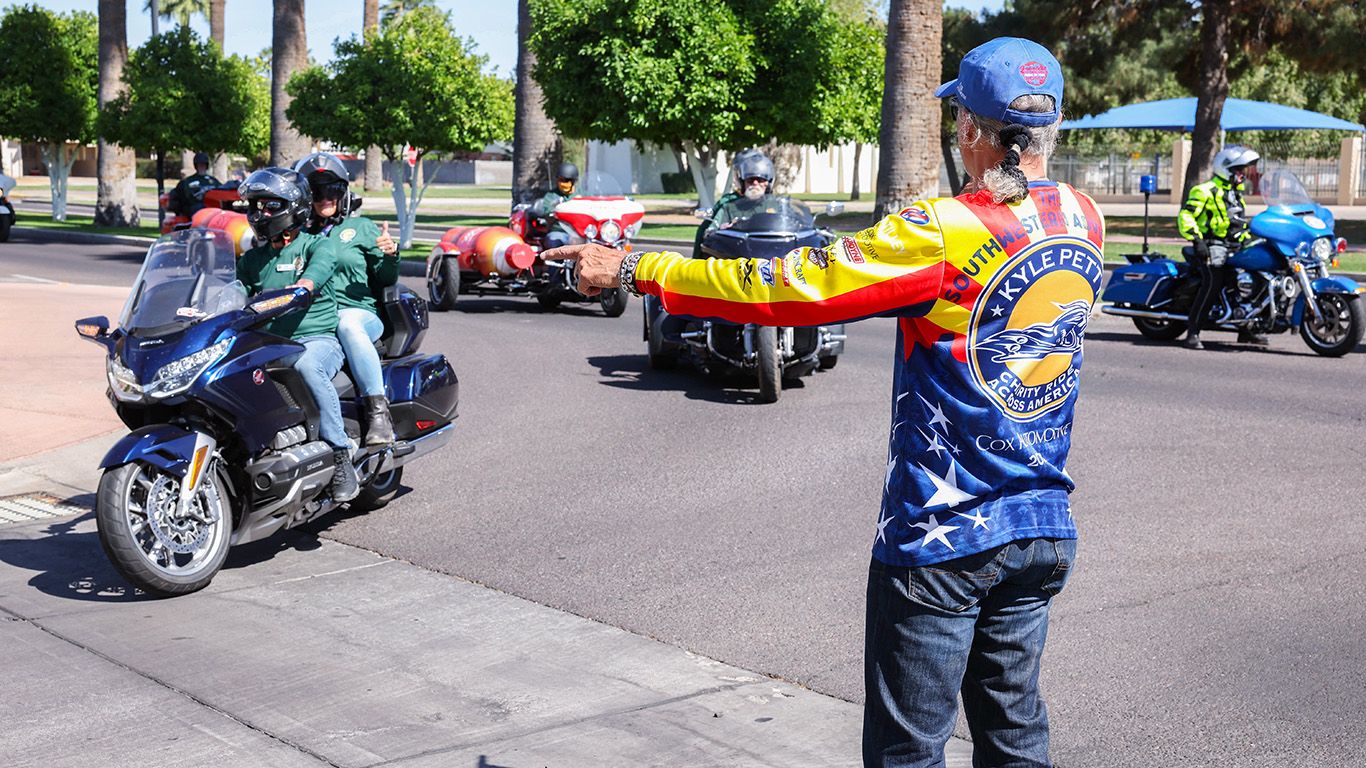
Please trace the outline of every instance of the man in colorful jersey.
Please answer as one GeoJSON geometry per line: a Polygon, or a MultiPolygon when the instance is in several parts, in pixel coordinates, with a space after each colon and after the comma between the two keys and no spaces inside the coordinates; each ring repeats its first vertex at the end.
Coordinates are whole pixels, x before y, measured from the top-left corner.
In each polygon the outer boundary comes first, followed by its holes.
{"type": "Polygon", "coordinates": [[[306,312],[293,312],[269,322],[262,330],[301,342],[305,350],[289,363],[299,372],[320,410],[319,437],[333,448],[335,466],[331,487],[335,501],[348,501],[359,494],[358,480],[350,459],[350,442],[342,418],[338,394],[332,381],[344,361],[343,351],[337,339],[337,305],[332,280],[338,264],[333,241],[301,231],[311,216],[311,193],[308,183],[293,170],[271,166],[254,172],[239,186],[239,195],[248,205],[248,220],[259,240],[265,243],[246,252],[238,259],[236,274],[250,295],[290,287],[303,287],[313,295],[306,312]]]}
{"type": "MultiPolygon", "coordinates": [[[[1191,189],[1178,217],[1178,230],[1183,237],[1192,241],[1194,253],[1191,263],[1199,275],[1200,287],[1191,308],[1185,346],[1194,349],[1204,349],[1199,334],[1212,306],[1221,299],[1232,272],[1226,263],[1229,256],[1251,237],[1246,209],[1241,193],[1248,170],[1260,160],[1259,154],[1250,148],[1234,145],[1225,148],[1216,154],[1213,163],[1214,178],[1191,189]]],[[[1263,346],[1268,344],[1266,337],[1243,330],[1239,335],[1238,341],[1263,346]]],[[[1224,319],[1233,311],[1230,305],[1224,319]]]]}
{"type": "Polygon", "coordinates": [[[1029,40],[1001,37],[971,51],[960,64],[959,77],[936,91],[955,100],[958,141],[973,189],[959,198],[923,200],[826,249],[798,249],[764,267],[774,280],[745,280],[759,265],[742,260],[688,259],[669,253],[621,253],[593,245],[573,246],[547,256],[577,259],[581,291],[623,286],[659,297],[670,313],[779,326],[832,324],[881,314],[898,318],[891,428],[881,511],[876,522],[868,586],[864,760],[869,766],[940,766],[956,717],[956,696],[961,693],[973,739],[975,765],[1048,766],[1048,719],[1037,686],[1051,598],[1062,589],[1074,560],[1076,530],[1068,497],[1075,484],[1065,471],[1082,357],[1082,336],[1102,282],[1104,221],[1092,200],[1071,187],[1042,178],[1061,117],[1062,73],[1050,52],[1029,40]]]}

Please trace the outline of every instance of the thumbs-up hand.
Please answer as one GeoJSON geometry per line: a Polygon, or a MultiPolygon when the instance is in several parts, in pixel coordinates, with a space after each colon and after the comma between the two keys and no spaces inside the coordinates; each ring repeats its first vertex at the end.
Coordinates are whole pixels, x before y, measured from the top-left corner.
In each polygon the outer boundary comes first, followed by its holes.
{"type": "Polygon", "coordinates": [[[376,245],[383,254],[388,255],[392,255],[396,253],[398,249],[397,245],[390,235],[389,230],[389,222],[381,222],[381,233],[376,239],[376,245]]]}

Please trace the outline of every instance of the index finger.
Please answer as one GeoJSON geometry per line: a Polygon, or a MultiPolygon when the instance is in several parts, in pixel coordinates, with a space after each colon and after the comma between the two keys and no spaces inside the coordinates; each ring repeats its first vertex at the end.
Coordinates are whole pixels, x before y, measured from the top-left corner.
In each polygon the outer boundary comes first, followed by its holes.
{"type": "Polygon", "coordinates": [[[550,250],[542,251],[540,255],[543,260],[576,260],[580,257],[577,251],[577,246],[561,246],[550,250]]]}

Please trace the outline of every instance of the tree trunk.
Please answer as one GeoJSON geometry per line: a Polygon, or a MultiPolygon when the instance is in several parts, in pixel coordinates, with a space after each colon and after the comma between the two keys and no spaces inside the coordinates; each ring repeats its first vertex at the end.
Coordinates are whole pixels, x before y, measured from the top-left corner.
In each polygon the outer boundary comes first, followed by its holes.
{"type": "MultiPolygon", "coordinates": [[[[97,167],[97,200],[94,217],[95,225],[109,227],[131,227],[139,225],[140,217],[136,196],[134,151],[101,140],[98,144],[97,167]]],[[[126,40],[126,0],[99,0],[99,69],[98,103],[101,108],[123,91],[122,71],[128,55],[126,40]]]]}
{"type": "Polygon", "coordinates": [[[854,142],[853,167],[853,174],[851,187],[850,200],[855,201],[859,200],[861,196],[860,177],[860,164],[863,147],[862,142],[854,142]]]}
{"type": "Polygon", "coordinates": [[[209,13],[210,39],[219,46],[220,52],[225,52],[224,45],[225,36],[224,25],[225,0],[209,0],[209,13]]]}
{"type": "Polygon", "coordinates": [[[933,95],[941,74],[942,3],[938,0],[891,0],[887,33],[884,95],[882,105],[880,137],[880,158],[874,216],[880,218],[917,200],[937,195],[938,163],[934,141],[940,134],[941,105],[933,95]]]}
{"type": "Polygon", "coordinates": [[[41,152],[49,180],[51,201],[51,216],[53,221],[66,222],[66,215],[69,173],[75,159],[75,153],[68,148],[65,142],[43,144],[41,152]]]}
{"type": "Polygon", "coordinates": [[[271,145],[270,165],[286,167],[309,153],[311,143],[292,126],[285,113],[291,99],[284,88],[294,73],[307,67],[308,54],[305,25],[305,0],[273,0],[272,68],[271,145]]]}
{"type": "Polygon", "coordinates": [[[699,146],[690,141],[682,143],[688,155],[688,163],[699,198],[698,207],[709,210],[714,206],[717,198],[716,192],[718,148],[712,145],[699,146]]]}
{"type": "MultiPolygon", "coordinates": [[[[383,189],[383,165],[384,161],[382,148],[378,146],[366,147],[363,185],[366,190],[378,191],[383,189]]],[[[379,15],[379,5],[378,0],[364,0],[363,21],[363,33],[367,35],[378,31],[379,15]]]]}
{"type": "Polygon", "coordinates": [[[562,154],[561,144],[553,121],[549,119],[544,111],[542,89],[532,76],[536,58],[528,45],[531,28],[527,0],[518,0],[518,59],[515,92],[516,106],[514,135],[512,200],[513,204],[529,202],[536,193],[550,188],[554,166],[560,162],[562,154]]]}
{"type": "Polygon", "coordinates": [[[157,192],[158,206],[158,213],[157,220],[159,229],[165,222],[166,208],[160,204],[164,193],[165,195],[164,153],[161,149],[156,149],[153,153],[155,169],[155,176],[157,192]]]}
{"type": "Polygon", "coordinates": [[[1222,110],[1229,92],[1228,61],[1229,28],[1232,11],[1230,0],[1208,0],[1202,3],[1201,46],[1198,82],[1200,83],[1192,142],[1192,155],[1185,175],[1183,197],[1194,186],[1209,176],[1213,158],[1218,148],[1222,110]]]}

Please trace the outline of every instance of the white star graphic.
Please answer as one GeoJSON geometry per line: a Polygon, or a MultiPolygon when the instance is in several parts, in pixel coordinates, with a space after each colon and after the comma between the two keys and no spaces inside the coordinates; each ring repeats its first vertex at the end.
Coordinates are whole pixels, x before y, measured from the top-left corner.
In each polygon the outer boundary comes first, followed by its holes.
{"type": "Polygon", "coordinates": [[[882,517],[876,525],[877,531],[876,540],[885,543],[886,539],[885,528],[892,522],[893,518],[889,517],[882,517]]]}
{"type": "Polygon", "coordinates": [[[950,549],[956,551],[946,538],[947,534],[959,528],[959,526],[942,525],[937,520],[934,514],[930,514],[928,522],[916,522],[912,526],[927,531],[921,543],[922,548],[928,545],[931,541],[938,540],[950,549]]]}
{"type": "Polygon", "coordinates": [[[999,304],[990,308],[993,318],[998,318],[1002,316],[1004,312],[1003,308],[999,304]]]}
{"type": "Polygon", "coordinates": [[[954,512],[955,515],[973,521],[973,529],[980,527],[990,530],[987,524],[990,518],[980,514],[980,511],[975,511],[971,515],[963,513],[954,512]]]}
{"type": "Polygon", "coordinates": [[[884,481],[884,490],[888,489],[890,484],[890,480],[893,474],[897,461],[897,456],[889,454],[884,481]]]}
{"type": "Polygon", "coordinates": [[[942,424],[946,426],[952,424],[946,417],[940,405],[931,405],[929,401],[917,393],[917,395],[924,403],[926,407],[930,409],[932,417],[928,423],[932,426],[936,424],[942,424]]]}
{"type": "Polygon", "coordinates": [[[934,451],[938,456],[948,449],[940,442],[940,437],[937,432],[932,432],[927,434],[922,430],[918,429],[921,435],[930,443],[925,451],[934,451]]]}
{"type": "Polygon", "coordinates": [[[929,507],[944,505],[951,508],[961,503],[974,499],[975,495],[964,492],[957,486],[956,471],[956,463],[951,461],[949,469],[945,476],[941,477],[923,465],[919,465],[935,486],[935,492],[922,506],[929,507]]]}
{"type": "Polygon", "coordinates": [[[961,454],[961,449],[955,444],[951,444],[949,447],[953,455],[957,456],[961,454]]]}

